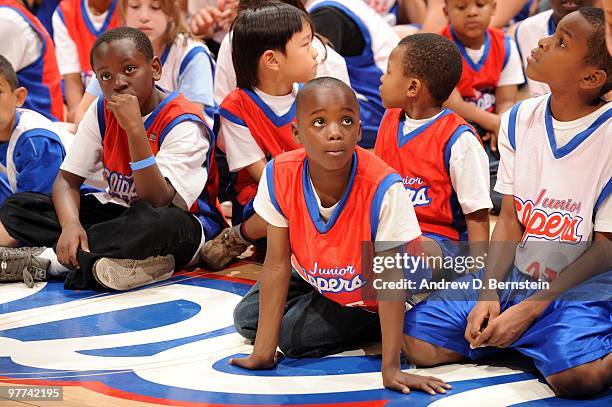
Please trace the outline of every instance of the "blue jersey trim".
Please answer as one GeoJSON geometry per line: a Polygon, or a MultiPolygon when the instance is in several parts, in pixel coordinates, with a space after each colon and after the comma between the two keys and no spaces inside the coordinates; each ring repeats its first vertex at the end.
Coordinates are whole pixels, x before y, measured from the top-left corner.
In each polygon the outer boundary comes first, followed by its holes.
{"type": "Polygon", "coordinates": [[[609,119],[612,117],[612,109],[608,109],[597,118],[588,128],[574,136],[567,144],[560,148],[557,148],[552,121],[552,114],[550,105],[551,103],[551,97],[549,96],[546,107],[545,116],[545,125],[551,149],[555,158],[559,159],[564,157],[573,151],[595,131],[609,119]]]}
{"type": "Polygon", "coordinates": [[[484,50],[483,54],[479,61],[475,64],[469,56],[465,48],[461,42],[460,42],[451,26],[450,30],[452,38],[459,50],[462,56],[469,66],[476,72],[480,71],[484,65],[489,55],[490,51],[490,37],[488,31],[485,31],[485,35],[484,50]]]}
{"type": "Polygon", "coordinates": [[[61,9],[58,4],[56,7],[56,10],[63,24],[66,25],[65,18],[61,9]]]}
{"type": "Polygon", "coordinates": [[[349,182],[343,195],[337,205],[334,209],[331,216],[327,222],[322,219],[320,215],[316,198],[310,180],[308,165],[308,158],[304,160],[302,175],[302,186],[307,207],[311,220],[318,231],[323,234],[328,232],[334,225],[341,213],[352,190],[354,184],[358,158],[356,152],[353,155],[350,173],[349,182]]]}
{"type": "Polygon", "coordinates": [[[473,132],[472,128],[467,125],[463,124],[457,127],[449,139],[445,147],[444,154],[444,160],[445,166],[447,173],[450,173],[450,162],[452,147],[463,133],[468,132],[472,134],[476,137],[476,136],[473,132]]]}
{"type": "Polygon", "coordinates": [[[516,123],[517,119],[518,111],[522,102],[522,101],[514,105],[511,109],[509,114],[508,133],[509,142],[513,150],[516,150],[516,123]]]}
{"type": "Polygon", "coordinates": [[[167,60],[171,47],[172,46],[166,46],[160,57],[160,59],[162,66],[164,66],[167,60]]]}
{"type": "Polygon", "coordinates": [[[103,97],[99,97],[96,103],[97,103],[97,117],[101,138],[104,139],[106,128],[104,109],[104,99],[103,97]]]}
{"type": "Polygon", "coordinates": [[[276,115],[268,105],[253,91],[249,89],[243,88],[242,90],[252,99],[263,112],[273,123],[276,127],[281,127],[291,122],[295,118],[296,106],[295,99],[288,112],[281,116],[276,115]]]}
{"type": "Polygon", "coordinates": [[[593,213],[593,220],[594,222],[595,218],[597,212],[599,208],[606,200],[612,193],[612,178],[610,178],[604,187],[597,200],[594,206],[593,213]]]}
{"type": "Polygon", "coordinates": [[[401,177],[396,173],[391,173],[386,176],[380,183],[377,188],[374,195],[370,212],[371,240],[375,242],[380,220],[380,214],[382,206],[382,202],[386,193],[392,185],[398,182],[401,183],[402,181],[401,177]]]}
{"type": "Polygon", "coordinates": [[[452,113],[452,111],[447,109],[443,109],[441,113],[436,117],[420,126],[407,134],[403,134],[403,129],[405,121],[405,115],[403,115],[398,126],[398,133],[397,131],[398,139],[398,147],[402,147],[410,141],[415,138],[421,134],[425,131],[437,121],[442,118],[452,113]]]}
{"type": "Polygon", "coordinates": [[[274,181],[274,158],[266,164],[265,173],[268,190],[269,197],[272,203],[275,208],[283,217],[287,218],[281,208],[276,198],[275,188],[274,181]]]}
{"type": "Polygon", "coordinates": [[[511,53],[511,41],[510,37],[506,35],[505,37],[504,35],[504,46],[505,50],[504,59],[502,67],[502,71],[505,68],[509,60],[511,53]]]}
{"type": "Polygon", "coordinates": [[[189,121],[197,123],[204,125],[204,123],[202,119],[196,115],[192,114],[182,114],[173,119],[168,125],[164,128],[159,136],[159,141],[158,141],[160,148],[163,142],[163,141],[168,133],[177,125],[182,122],[189,121]]]}
{"type": "Polygon", "coordinates": [[[147,131],[154,121],[158,113],[169,103],[177,97],[178,97],[179,93],[175,91],[166,96],[166,98],[158,105],[155,108],[151,113],[149,117],[145,120],[144,125],[146,131],[147,129],[147,131]]]}
{"type": "Polygon", "coordinates": [[[183,73],[186,68],[191,61],[197,54],[202,53],[206,54],[208,57],[208,53],[207,53],[205,48],[200,46],[191,49],[184,57],[181,62],[179,69],[179,77],[183,73]]]}
{"type": "Polygon", "coordinates": [[[241,126],[248,127],[244,121],[239,117],[230,112],[224,108],[220,107],[217,111],[217,115],[222,117],[228,120],[233,123],[241,126]]]}
{"type": "Polygon", "coordinates": [[[104,22],[98,31],[90,20],[87,13],[86,6],[86,0],[81,0],[81,9],[82,17],[89,31],[96,37],[107,31],[108,27],[113,16],[115,10],[119,0],[113,0],[108,10],[108,13],[104,22]]]}

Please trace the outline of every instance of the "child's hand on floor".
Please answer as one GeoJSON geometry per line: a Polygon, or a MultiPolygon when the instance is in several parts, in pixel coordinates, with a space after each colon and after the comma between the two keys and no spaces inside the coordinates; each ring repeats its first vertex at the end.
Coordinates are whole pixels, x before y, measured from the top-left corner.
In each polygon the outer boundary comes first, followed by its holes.
{"type": "Polygon", "coordinates": [[[430,394],[430,395],[434,395],[437,393],[446,393],[446,390],[453,387],[440,379],[430,376],[424,376],[406,373],[398,369],[394,369],[393,371],[382,371],[383,379],[383,383],[386,388],[406,394],[410,393],[410,389],[417,390],[421,390],[430,394]]]}
{"type": "Polygon", "coordinates": [[[136,96],[128,94],[117,94],[108,99],[107,108],[114,114],[122,129],[124,129],[129,134],[131,129],[135,126],[143,127],[139,102],[136,96]]]}
{"type": "Polygon", "coordinates": [[[252,354],[246,357],[240,358],[233,358],[229,360],[229,364],[249,370],[262,370],[273,369],[276,365],[281,355],[279,352],[276,352],[273,358],[261,358],[256,355],[252,354]]]}

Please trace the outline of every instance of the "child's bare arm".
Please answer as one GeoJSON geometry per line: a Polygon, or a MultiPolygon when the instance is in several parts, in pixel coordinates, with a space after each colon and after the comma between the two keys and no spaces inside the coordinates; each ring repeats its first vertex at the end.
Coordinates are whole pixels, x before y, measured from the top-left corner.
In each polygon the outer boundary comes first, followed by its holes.
{"type": "Polygon", "coordinates": [[[489,240],[490,227],[489,216],[489,210],[485,208],[473,212],[465,215],[467,229],[469,242],[488,242],[489,240]]]}
{"type": "Polygon", "coordinates": [[[84,181],[84,178],[63,170],[60,170],[52,188],[52,200],[62,231],[56,247],[56,251],[59,263],[69,268],[77,268],[78,264],[76,254],[79,247],[83,250],[89,251],[88,244],[87,235],[80,222],[79,216],[80,204],[80,187],[84,181]]]}
{"type": "Polygon", "coordinates": [[[268,224],[267,230],[268,248],[264,262],[260,282],[260,288],[259,319],[255,344],[253,353],[247,357],[231,359],[229,363],[247,369],[270,369],[276,365],[276,351],[282,318],[284,314],[290,276],[291,277],[289,233],[288,228],[280,228],[268,224]]]}
{"type": "Polygon", "coordinates": [[[496,114],[500,115],[511,108],[517,101],[518,89],[518,85],[509,85],[497,87],[495,96],[496,98],[496,114]]]}
{"type": "Polygon", "coordinates": [[[262,175],[265,169],[266,163],[267,163],[265,159],[262,159],[246,167],[247,170],[251,176],[252,177],[258,182],[259,182],[262,175]]]}
{"type": "MultiPolygon", "coordinates": [[[[434,377],[416,375],[402,372],[400,366],[400,359],[401,343],[403,336],[403,329],[405,306],[405,292],[401,290],[383,290],[378,290],[378,308],[381,326],[382,342],[382,362],[381,371],[383,379],[383,383],[386,388],[407,394],[412,389],[418,389],[432,394],[439,393],[445,393],[451,386],[441,380],[434,377]]],[[[400,268],[393,270],[385,270],[383,274],[376,276],[386,281],[392,281],[399,282],[403,277],[403,272],[400,268]]],[[[385,256],[394,257],[399,251],[399,247],[385,252],[377,253],[377,256],[385,256]]]]}
{"type": "Polygon", "coordinates": [[[445,103],[444,106],[452,110],[466,120],[476,123],[487,131],[497,133],[500,123],[500,119],[498,115],[478,108],[476,105],[464,101],[456,87],[449,98],[445,103]]]}
{"type": "Polygon", "coordinates": [[[65,84],[65,92],[66,103],[68,107],[68,114],[66,118],[68,122],[74,122],[76,110],[82,97],[84,92],[83,85],[80,73],[73,73],[62,76],[65,84]]]}
{"type": "MultiPolygon", "coordinates": [[[[127,132],[129,148],[131,162],[137,162],[154,156],[142,121],[138,100],[135,96],[127,94],[119,94],[111,97],[107,103],[107,108],[114,114],[122,128],[127,132]]],[[[154,207],[163,207],[169,205],[172,201],[175,195],[175,191],[171,184],[167,182],[156,163],[145,168],[133,171],[133,178],[139,198],[148,202],[154,207]]]]}

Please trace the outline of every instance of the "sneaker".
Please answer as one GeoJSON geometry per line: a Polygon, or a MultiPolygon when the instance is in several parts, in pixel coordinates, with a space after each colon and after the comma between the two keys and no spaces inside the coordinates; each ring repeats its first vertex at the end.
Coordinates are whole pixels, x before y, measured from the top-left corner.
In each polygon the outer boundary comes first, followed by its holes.
{"type": "Polygon", "coordinates": [[[218,271],[224,268],[246,250],[250,246],[250,242],[244,240],[236,229],[239,225],[235,227],[224,229],[217,237],[205,243],[200,252],[200,259],[206,268],[213,271],[218,271]]]}
{"type": "Polygon", "coordinates": [[[96,281],[102,286],[109,289],[120,291],[128,290],[149,284],[166,280],[173,276],[175,265],[175,260],[173,255],[168,255],[164,256],[152,256],[142,260],[126,259],[100,258],[93,264],[92,273],[96,281]]]}
{"type": "Polygon", "coordinates": [[[33,288],[36,281],[46,281],[47,277],[47,271],[51,263],[50,260],[38,257],[46,248],[44,247],[34,247],[12,248],[0,247],[0,282],[3,283],[23,281],[29,288],[33,288]]]}

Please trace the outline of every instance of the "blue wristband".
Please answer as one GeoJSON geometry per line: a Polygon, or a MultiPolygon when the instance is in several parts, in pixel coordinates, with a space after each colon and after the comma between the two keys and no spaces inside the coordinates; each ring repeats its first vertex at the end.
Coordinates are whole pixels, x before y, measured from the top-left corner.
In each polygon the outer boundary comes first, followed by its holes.
{"type": "Polygon", "coordinates": [[[151,156],[142,160],[134,162],[130,162],[130,166],[133,172],[134,171],[144,169],[156,164],[155,156],[151,154],[151,156]]]}

